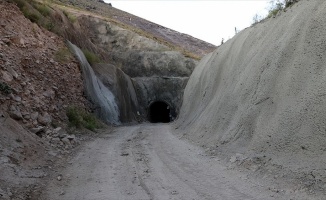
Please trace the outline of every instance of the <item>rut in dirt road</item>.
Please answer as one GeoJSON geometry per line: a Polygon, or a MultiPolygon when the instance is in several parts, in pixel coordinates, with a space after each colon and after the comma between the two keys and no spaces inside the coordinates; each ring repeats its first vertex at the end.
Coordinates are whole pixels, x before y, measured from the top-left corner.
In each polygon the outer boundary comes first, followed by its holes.
{"type": "Polygon", "coordinates": [[[61,200],[116,200],[121,199],[126,200],[163,199],[193,199],[197,200],[208,199],[234,200],[273,199],[284,199],[280,196],[276,198],[275,194],[262,184],[248,179],[245,174],[232,170],[227,169],[218,158],[205,155],[203,150],[181,140],[172,134],[169,125],[142,125],[117,128],[114,132],[87,144],[70,163],[72,163],[62,174],[64,180],[51,182],[45,192],[42,199],[61,200]]]}

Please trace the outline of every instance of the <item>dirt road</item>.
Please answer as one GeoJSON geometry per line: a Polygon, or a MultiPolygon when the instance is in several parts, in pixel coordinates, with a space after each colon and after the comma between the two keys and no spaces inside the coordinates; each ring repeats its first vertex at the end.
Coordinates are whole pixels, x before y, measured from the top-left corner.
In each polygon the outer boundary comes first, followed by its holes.
{"type": "Polygon", "coordinates": [[[156,199],[160,200],[171,199],[197,200],[210,199],[218,200],[289,199],[287,195],[280,195],[270,190],[268,185],[264,185],[262,181],[250,179],[244,173],[228,168],[218,158],[206,155],[202,149],[179,139],[171,133],[169,125],[146,125],[123,127],[117,128],[112,134],[108,134],[103,138],[99,138],[85,145],[79,153],[69,162],[69,166],[62,172],[62,181],[55,180],[49,184],[42,199],[61,200],[139,200],[156,199]]]}

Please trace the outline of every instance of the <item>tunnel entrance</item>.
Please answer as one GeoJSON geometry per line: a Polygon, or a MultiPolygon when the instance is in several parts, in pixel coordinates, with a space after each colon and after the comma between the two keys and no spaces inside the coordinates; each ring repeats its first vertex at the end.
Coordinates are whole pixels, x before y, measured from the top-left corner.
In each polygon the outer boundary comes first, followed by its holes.
{"type": "Polygon", "coordinates": [[[152,123],[167,123],[171,122],[171,110],[170,106],[166,103],[162,101],[157,101],[150,104],[149,109],[149,121],[152,123]]]}

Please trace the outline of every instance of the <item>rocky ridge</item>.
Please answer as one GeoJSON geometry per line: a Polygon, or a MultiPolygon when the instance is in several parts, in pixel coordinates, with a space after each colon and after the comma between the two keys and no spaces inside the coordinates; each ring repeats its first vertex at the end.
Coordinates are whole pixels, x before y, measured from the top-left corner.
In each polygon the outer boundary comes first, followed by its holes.
{"type": "Polygon", "coordinates": [[[144,34],[153,39],[161,42],[167,46],[180,50],[193,55],[198,58],[202,57],[208,53],[212,52],[216,47],[216,46],[183,33],[180,33],[176,31],[131,14],[123,11],[116,8],[110,3],[106,3],[100,0],[59,0],[59,2],[76,7],[81,9],[85,9],[93,13],[99,14],[103,16],[108,16],[112,22],[130,29],[135,29],[132,31],[142,34],[144,34]]]}

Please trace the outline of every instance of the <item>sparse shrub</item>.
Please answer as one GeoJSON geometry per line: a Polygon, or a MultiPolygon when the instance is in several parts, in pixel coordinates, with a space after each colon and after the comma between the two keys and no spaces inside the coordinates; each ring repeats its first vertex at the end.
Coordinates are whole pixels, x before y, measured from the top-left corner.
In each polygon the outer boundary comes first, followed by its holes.
{"type": "Polygon", "coordinates": [[[283,10],[285,6],[285,3],[283,1],[279,0],[272,0],[274,1],[270,1],[270,7],[267,17],[268,18],[276,16],[278,12],[283,10]]]}
{"type": "Polygon", "coordinates": [[[256,14],[253,18],[252,25],[256,24],[260,22],[265,18],[260,15],[256,14]]]}
{"type": "Polygon", "coordinates": [[[77,128],[81,128],[83,127],[92,131],[94,131],[97,129],[102,127],[100,122],[93,114],[89,113],[83,109],[72,106],[73,107],[68,107],[66,114],[68,118],[70,127],[71,126],[73,126],[77,128]]]}
{"type": "Polygon", "coordinates": [[[285,0],[285,8],[287,8],[294,4],[295,3],[299,1],[300,0],[285,0]]]}
{"type": "Polygon", "coordinates": [[[23,0],[14,0],[14,1],[21,10],[25,5],[25,1],[23,0]]]}
{"type": "Polygon", "coordinates": [[[100,63],[101,61],[101,60],[97,55],[90,51],[86,49],[84,49],[82,50],[86,58],[90,65],[92,65],[96,63],[100,63]]]}
{"type": "Polygon", "coordinates": [[[30,21],[34,23],[38,23],[40,19],[40,16],[36,13],[30,10],[24,9],[22,11],[25,17],[29,19],[30,21]]]}
{"type": "Polygon", "coordinates": [[[48,22],[43,26],[48,30],[51,31],[54,29],[55,25],[50,21],[48,22]]]}
{"type": "Polygon", "coordinates": [[[73,15],[69,13],[65,10],[63,10],[64,15],[69,19],[69,21],[73,23],[76,22],[77,18],[73,15]]]}
{"type": "Polygon", "coordinates": [[[42,15],[46,17],[50,15],[51,11],[49,7],[45,5],[39,4],[40,5],[35,5],[35,7],[41,14],[42,15]]]}
{"type": "Polygon", "coordinates": [[[268,12],[268,15],[265,17],[263,17],[257,14],[253,17],[253,21],[252,25],[253,25],[260,22],[261,21],[267,18],[275,17],[280,11],[285,11],[286,9],[287,8],[291,6],[295,3],[299,1],[300,0],[272,0],[268,3],[270,4],[268,12]]]}
{"type": "Polygon", "coordinates": [[[11,87],[5,83],[4,82],[0,82],[0,91],[4,94],[10,94],[12,91],[11,87]]]}
{"type": "Polygon", "coordinates": [[[55,60],[58,62],[63,63],[67,62],[71,60],[73,56],[72,55],[68,48],[64,47],[65,48],[60,48],[55,54],[55,60]]]}

